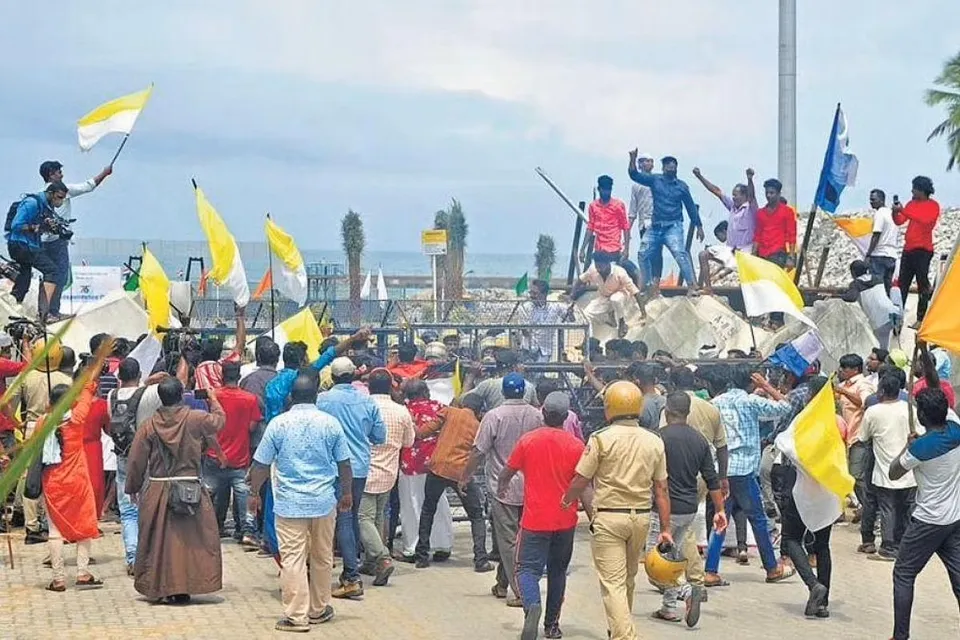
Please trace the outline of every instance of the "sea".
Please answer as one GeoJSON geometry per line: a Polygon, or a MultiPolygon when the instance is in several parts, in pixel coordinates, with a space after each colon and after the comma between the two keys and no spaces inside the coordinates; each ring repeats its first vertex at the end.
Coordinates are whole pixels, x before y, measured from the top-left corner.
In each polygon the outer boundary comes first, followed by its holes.
{"type": "MultiPolygon", "coordinates": [[[[92,266],[121,266],[142,254],[143,241],[80,237],[74,240],[71,249],[71,258],[74,265],[84,264],[92,266]]],[[[208,270],[212,264],[206,242],[160,240],[147,242],[147,246],[160,262],[170,279],[185,279],[189,268],[190,279],[196,281],[200,275],[199,262],[190,263],[191,258],[201,258],[208,270]]],[[[431,274],[431,259],[418,252],[368,251],[363,254],[361,263],[363,273],[372,272],[375,278],[380,268],[387,279],[392,276],[427,276],[431,274]]],[[[514,277],[519,279],[523,274],[534,270],[533,255],[481,253],[468,251],[465,256],[465,273],[466,277],[514,277]]],[[[242,242],[238,245],[248,278],[253,283],[258,283],[268,269],[269,257],[266,243],[242,242]]],[[[307,267],[333,275],[346,272],[346,255],[340,250],[301,249],[307,267]]],[[[557,261],[565,266],[570,257],[560,254],[557,261]]]]}

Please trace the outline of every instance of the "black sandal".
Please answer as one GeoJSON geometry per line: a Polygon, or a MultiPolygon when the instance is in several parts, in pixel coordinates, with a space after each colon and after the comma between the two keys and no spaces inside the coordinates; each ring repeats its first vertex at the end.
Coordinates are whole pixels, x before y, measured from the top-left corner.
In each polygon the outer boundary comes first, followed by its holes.
{"type": "Polygon", "coordinates": [[[64,582],[58,582],[54,580],[49,583],[45,588],[45,590],[53,592],[61,593],[66,591],[66,586],[64,582]]]}
{"type": "Polygon", "coordinates": [[[102,580],[92,575],[89,575],[84,578],[78,578],[75,583],[75,587],[82,589],[100,588],[104,584],[102,580]]]}

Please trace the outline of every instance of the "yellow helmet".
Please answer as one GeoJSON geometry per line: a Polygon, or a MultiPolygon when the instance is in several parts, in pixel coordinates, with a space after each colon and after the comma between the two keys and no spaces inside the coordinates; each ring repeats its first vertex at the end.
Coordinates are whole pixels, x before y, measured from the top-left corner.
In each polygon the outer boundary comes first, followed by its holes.
{"type": "Polygon", "coordinates": [[[605,415],[607,421],[612,421],[619,418],[639,418],[643,408],[643,397],[640,388],[628,381],[621,380],[610,384],[606,389],[603,396],[605,415]]]}
{"type": "MultiPolygon", "coordinates": [[[[52,343],[46,358],[42,359],[39,364],[38,369],[43,372],[54,371],[59,369],[62,359],[63,353],[62,346],[58,340],[52,343]]],[[[45,348],[46,338],[41,337],[34,341],[32,348],[34,353],[39,354],[45,348]]]]}
{"type": "Polygon", "coordinates": [[[655,545],[646,555],[644,560],[645,570],[650,580],[658,587],[665,588],[676,586],[679,579],[684,573],[687,564],[685,560],[675,560],[671,558],[662,550],[659,545],[655,545]]]}

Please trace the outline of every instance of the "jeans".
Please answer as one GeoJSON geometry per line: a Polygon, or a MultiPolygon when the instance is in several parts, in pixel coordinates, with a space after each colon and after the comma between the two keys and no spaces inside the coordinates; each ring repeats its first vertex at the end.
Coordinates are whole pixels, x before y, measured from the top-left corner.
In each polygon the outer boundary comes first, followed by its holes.
{"type": "MultiPolygon", "coordinates": [[[[651,265],[655,256],[660,256],[661,260],[664,245],[669,250],[679,267],[681,276],[688,287],[695,287],[697,282],[692,261],[689,253],[686,249],[682,221],[666,223],[655,223],[645,232],[644,240],[650,239],[646,244],[642,260],[645,265],[651,265]]],[[[649,269],[645,269],[643,287],[648,286],[651,280],[651,274],[649,269]]]]}
{"type": "Polygon", "coordinates": [[[649,243],[648,229],[640,228],[640,247],[637,255],[638,259],[638,263],[643,269],[644,274],[650,274],[650,278],[658,281],[662,278],[663,262],[662,251],[656,254],[651,256],[648,261],[645,257],[647,247],[649,243]]]}
{"type": "Polygon", "coordinates": [[[919,298],[917,309],[917,323],[922,321],[932,294],[932,289],[929,277],[929,269],[934,252],[922,249],[914,249],[909,251],[904,251],[902,255],[898,283],[902,296],[904,309],[906,309],[908,296],[914,280],[916,279],[919,298]]]}
{"type": "Polygon", "coordinates": [[[790,558],[803,582],[810,590],[819,583],[828,588],[828,596],[831,583],[832,559],[829,545],[832,525],[827,526],[815,532],[809,532],[802,520],[792,495],[792,490],[796,480],[796,469],[791,465],[776,465],[774,472],[779,478],[778,505],[781,515],[781,554],[790,558]],[[815,576],[808,557],[808,552],[816,557],[817,568],[815,576]]]}
{"type": "Polygon", "coordinates": [[[239,540],[244,536],[254,536],[256,528],[255,515],[247,510],[247,501],[250,489],[246,481],[246,469],[221,468],[214,460],[207,458],[203,460],[203,481],[214,503],[219,530],[223,530],[231,489],[233,497],[234,538],[239,540]]]}
{"type": "Polygon", "coordinates": [[[138,520],[138,506],[131,501],[130,495],[125,492],[125,488],[127,473],[126,469],[127,461],[126,457],[117,456],[117,491],[123,542],[125,551],[125,559],[127,564],[134,564],[136,559],[139,529],[138,520]]]}
{"type": "MultiPolygon", "coordinates": [[[[354,477],[352,484],[352,507],[349,512],[337,512],[336,523],[336,533],[343,563],[343,570],[340,578],[342,584],[360,581],[359,544],[360,537],[359,528],[359,510],[366,481],[365,477],[354,477]]],[[[340,496],[339,484],[337,494],[338,500],[340,496]]]]}
{"type": "MultiPolygon", "coordinates": [[[[778,563],[769,533],[768,522],[763,510],[760,488],[756,473],[748,476],[729,476],[730,493],[726,501],[725,510],[730,514],[738,506],[742,509],[753,531],[764,569],[769,572],[777,569],[778,563]]],[[[710,536],[706,562],[706,572],[717,574],[725,536],[714,532],[710,536]]]]}
{"type": "Polygon", "coordinates": [[[900,551],[893,569],[894,631],[892,640],[905,640],[909,638],[911,612],[916,578],[936,552],[947,571],[954,597],[960,602],[960,521],[947,525],[932,525],[911,518],[903,537],[900,551]]]}
{"type": "Polygon", "coordinates": [[[898,551],[915,502],[916,488],[902,489],[893,489],[875,486],[881,522],[881,545],[879,551],[885,555],[896,555],[898,551]]]}
{"type": "Polygon", "coordinates": [[[893,277],[896,265],[896,258],[871,256],[868,260],[872,273],[883,281],[887,295],[889,295],[891,289],[893,277]]]}
{"type": "Polygon", "coordinates": [[[56,265],[58,278],[54,281],[58,286],[49,305],[49,313],[60,313],[61,298],[63,290],[69,279],[70,272],[69,241],[61,238],[50,242],[46,242],[41,245],[43,250],[52,262],[56,265]]]}
{"type": "MultiPolygon", "coordinates": [[[[684,542],[691,530],[696,514],[670,514],[670,531],[675,543],[673,548],[668,555],[673,560],[687,560],[688,566],[685,573],[689,573],[689,567],[700,559],[695,546],[685,545],[684,542]],[[692,549],[695,557],[687,556],[692,549]]],[[[662,601],[661,611],[666,614],[676,613],[678,608],[678,596],[681,590],[680,585],[658,585],[665,588],[662,601]]],[[[656,540],[660,535],[659,516],[653,513],[650,519],[650,530],[646,544],[648,549],[656,545],[656,540]],[[654,526],[656,526],[656,533],[654,536],[654,526]]]]}
{"type": "MultiPolygon", "coordinates": [[[[458,483],[428,472],[425,482],[424,497],[420,515],[416,555],[417,559],[427,559],[430,549],[430,540],[435,516],[440,498],[448,487],[456,489],[458,483]]],[[[484,518],[481,491],[475,480],[471,480],[460,495],[463,506],[471,523],[471,532],[473,540],[473,559],[476,566],[487,560],[486,545],[486,524],[484,518]]]]}
{"type": "Polygon", "coordinates": [[[565,594],[566,584],[566,574],[572,555],[576,527],[565,530],[544,532],[521,529],[517,542],[517,575],[516,580],[524,610],[528,611],[533,606],[542,604],[539,583],[546,566],[547,572],[547,593],[544,626],[548,627],[558,623],[565,594]]]}
{"type": "Polygon", "coordinates": [[[390,491],[379,494],[364,493],[361,500],[359,515],[359,526],[360,540],[364,550],[365,564],[373,566],[389,557],[389,553],[384,544],[383,533],[386,511],[390,497],[390,491]]]}
{"type": "Polygon", "coordinates": [[[874,543],[875,539],[874,533],[878,511],[878,506],[876,489],[872,483],[872,474],[875,462],[872,444],[857,442],[851,445],[848,456],[849,471],[855,480],[854,492],[862,508],[861,521],[860,527],[862,543],[874,543]]]}
{"type": "MultiPolygon", "coordinates": [[[[43,282],[60,282],[61,277],[59,273],[57,264],[52,261],[42,249],[32,248],[22,242],[8,242],[8,251],[11,260],[18,265],[18,274],[11,291],[18,303],[22,303],[30,288],[33,268],[38,269],[43,276],[43,282]]],[[[41,289],[41,299],[44,303],[41,307],[41,312],[46,304],[41,289]]]]}
{"type": "MultiPolygon", "coordinates": [[[[686,526],[682,538],[673,533],[675,545],[679,546],[680,556],[686,560],[685,576],[688,587],[702,587],[704,583],[704,564],[697,545],[697,536],[692,529],[692,523],[695,519],[695,514],[689,514],[691,524],[686,526]]],[[[660,533],[659,515],[655,512],[651,512],[647,539],[645,547],[645,553],[653,548],[657,543],[660,533]]],[[[671,529],[674,530],[676,525],[675,519],[686,519],[688,514],[671,514],[671,529]]],[[[708,519],[712,521],[712,516],[708,519]]]]}

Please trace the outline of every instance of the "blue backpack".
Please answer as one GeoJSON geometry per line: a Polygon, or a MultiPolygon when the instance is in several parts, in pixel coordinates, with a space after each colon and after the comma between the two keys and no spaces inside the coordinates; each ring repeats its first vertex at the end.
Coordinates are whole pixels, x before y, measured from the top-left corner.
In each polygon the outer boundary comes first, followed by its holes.
{"type": "Polygon", "coordinates": [[[12,231],[12,225],[20,205],[26,198],[33,198],[36,202],[40,211],[43,212],[44,208],[44,204],[39,195],[34,194],[25,195],[21,200],[16,201],[11,204],[8,210],[4,227],[4,232],[8,233],[12,231]]]}

